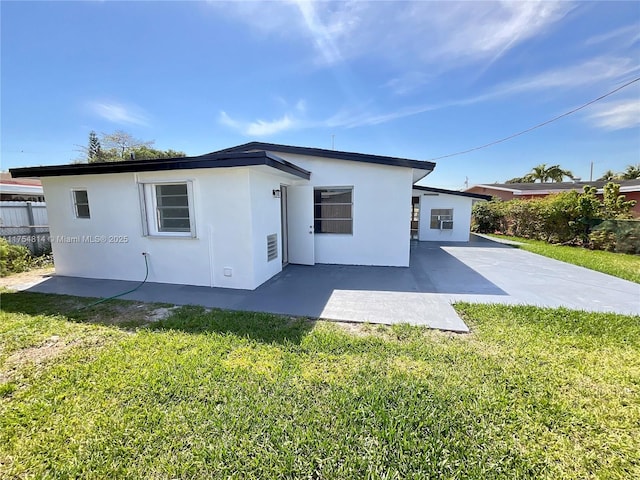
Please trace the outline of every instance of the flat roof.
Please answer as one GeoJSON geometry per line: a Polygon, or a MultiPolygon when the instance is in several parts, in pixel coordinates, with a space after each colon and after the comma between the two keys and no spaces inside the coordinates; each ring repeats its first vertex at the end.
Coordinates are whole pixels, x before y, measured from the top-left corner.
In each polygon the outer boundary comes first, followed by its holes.
{"type": "Polygon", "coordinates": [[[607,183],[615,183],[621,185],[621,190],[628,191],[635,191],[640,190],[640,179],[635,179],[631,180],[604,180],[586,181],[564,182],[523,183],[513,183],[477,184],[470,188],[478,187],[506,191],[519,192],[532,195],[539,194],[546,194],[550,192],[556,192],[576,190],[581,190],[586,186],[591,186],[601,190],[607,183]]]}
{"type": "Polygon", "coordinates": [[[491,195],[486,195],[467,192],[451,190],[444,189],[432,187],[414,185],[413,189],[435,193],[447,194],[466,197],[484,200],[491,200],[491,195]]]}
{"type": "Polygon", "coordinates": [[[295,146],[278,144],[259,142],[251,142],[214,152],[215,154],[233,152],[244,152],[257,150],[261,150],[312,156],[319,157],[379,164],[412,168],[422,170],[432,171],[437,165],[433,162],[403,158],[376,155],[333,150],[317,148],[295,146]]]}
{"type": "Polygon", "coordinates": [[[119,162],[110,162],[79,164],[71,164],[33,167],[15,168],[9,169],[14,178],[27,177],[42,177],[88,175],[118,173],[142,172],[207,168],[217,168],[265,165],[307,180],[312,173],[269,152],[258,151],[259,152],[214,153],[193,157],[184,157],[143,160],[130,160],[119,162]]]}

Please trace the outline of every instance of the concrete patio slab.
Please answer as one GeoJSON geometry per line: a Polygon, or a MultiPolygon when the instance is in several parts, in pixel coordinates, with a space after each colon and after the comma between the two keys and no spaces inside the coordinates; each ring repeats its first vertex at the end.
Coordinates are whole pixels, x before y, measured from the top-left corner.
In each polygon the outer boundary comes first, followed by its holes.
{"type": "MultiPolygon", "coordinates": [[[[469,243],[413,242],[410,268],[328,265],[305,266],[291,265],[254,291],[167,284],[149,283],[121,298],[142,301],[201,305],[207,307],[264,312],[345,321],[389,324],[406,323],[465,333],[468,329],[450,304],[461,301],[485,303],[522,304],[640,315],[640,285],[600,273],[537,255],[483,238],[475,237],[469,243]]],[[[56,276],[45,280],[27,291],[97,297],[107,297],[136,287],[136,282],[90,279],[56,276]]]]}

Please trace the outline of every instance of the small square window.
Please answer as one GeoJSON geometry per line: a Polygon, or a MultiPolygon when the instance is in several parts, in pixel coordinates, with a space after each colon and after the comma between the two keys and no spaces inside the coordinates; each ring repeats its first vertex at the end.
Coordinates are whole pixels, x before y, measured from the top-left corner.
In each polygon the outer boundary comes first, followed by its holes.
{"type": "Polygon", "coordinates": [[[73,195],[74,209],[76,218],[90,218],[90,211],[88,198],[88,194],[87,190],[73,190],[73,195]]]}

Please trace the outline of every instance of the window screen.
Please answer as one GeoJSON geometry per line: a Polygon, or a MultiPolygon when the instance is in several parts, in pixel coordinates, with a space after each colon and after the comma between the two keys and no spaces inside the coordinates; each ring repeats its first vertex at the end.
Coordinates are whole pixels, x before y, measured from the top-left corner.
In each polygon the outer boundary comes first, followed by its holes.
{"type": "Polygon", "coordinates": [[[163,184],[155,185],[158,232],[190,232],[191,226],[189,212],[188,190],[186,182],[181,184],[163,184]]]}
{"type": "Polygon", "coordinates": [[[353,188],[319,188],[314,190],[314,227],[315,233],[327,233],[350,234],[353,232],[352,204],[353,188]]]}
{"type": "Polygon", "coordinates": [[[77,218],[90,218],[90,212],[88,198],[88,194],[86,190],[73,190],[73,196],[74,202],[75,214],[77,218]]]}

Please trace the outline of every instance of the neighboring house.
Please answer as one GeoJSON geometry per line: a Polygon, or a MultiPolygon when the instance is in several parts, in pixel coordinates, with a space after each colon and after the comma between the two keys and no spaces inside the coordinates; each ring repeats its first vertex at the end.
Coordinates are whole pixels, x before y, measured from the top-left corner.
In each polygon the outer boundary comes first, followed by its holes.
{"type": "Polygon", "coordinates": [[[447,241],[464,242],[469,241],[472,205],[477,201],[490,200],[492,196],[414,185],[412,203],[412,238],[422,241],[447,241]]]}
{"type": "MultiPolygon", "coordinates": [[[[500,198],[506,201],[514,199],[530,199],[541,198],[548,195],[562,192],[574,190],[582,192],[585,186],[592,186],[597,188],[597,195],[602,199],[603,193],[603,187],[610,181],[603,181],[602,180],[586,182],[581,181],[571,182],[537,183],[489,184],[475,185],[464,192],[488,195],[500,198]]],[[[625,195],[626,200],[636,200],[636,204],[633,210],[636,215],[640,215],[640,179],[634,180],[612,180],[613,183],[621,184],[620,193],[625,195]]]]}
{"type": "MultiPolygon", "coordinates": [[[[400,158],[254,142],[196,157],[37,167],[12,169],[15,177],[37,176],[42,178],[47,204],[57,275],[138,281],[144,274],[143,251],[149,254],[149,281],[155,282],[246,289],[254,289],[279,272],[288,263],[311,265],[315,263],[396,266],[409,266],[410,234],[409,210],[416,182],[432,172],[435,163],[400,158]]],[[[466,221],[458,217],[458,204],[444,202],[436,208],[454,208],[454,225],[466,221]]],[[[431,202],[421,202],[427,209],[431,202]]]]}
{"type": "Polygon", "coordinates": [[[40,180],[35,178],[24,178],[16,179],[12,177],[10,173],[4,172],[0,172],[0,201],[21,201],[44,202],[44,195],[42,185],[40,180]]]}

